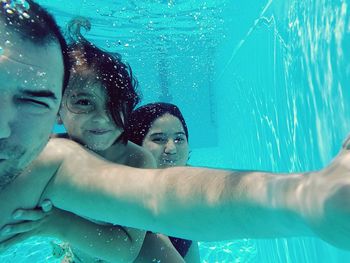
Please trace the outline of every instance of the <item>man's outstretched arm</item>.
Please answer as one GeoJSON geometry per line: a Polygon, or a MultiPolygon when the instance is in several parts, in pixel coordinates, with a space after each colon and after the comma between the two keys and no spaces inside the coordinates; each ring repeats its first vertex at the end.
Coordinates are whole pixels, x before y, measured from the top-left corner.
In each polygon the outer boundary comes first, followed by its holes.
{"type": "Polygon", "coordinates": [[[342,208],[338,207],[340,197],[350,197],[346,191],[349,187],[350,167],[346,166],[350,156],[345,150],[325,169],[319,172],[304,174],[285,175],[262,172],[244,172],[188,167],[180,167],[157,170],[144,170],[111,164],[85,151],[78,145],[68,141],[56,140],[49,143],[53,156],[61,156],[63,160],[43,195],[43,199],[50,199],[54,205],[62,209],[98,220],[148,230],[195,240],[220,240],[246,237],[255,238],[312,235],[313,230],[323,238],[339,246],[347,248],[350,230],[344,233],[344,228],[350,225],[349,204],[342,208]],[[334,235],[334,225],[326,226],[332,223],[336,214],[344,219],[341,231],[334,235]]]}

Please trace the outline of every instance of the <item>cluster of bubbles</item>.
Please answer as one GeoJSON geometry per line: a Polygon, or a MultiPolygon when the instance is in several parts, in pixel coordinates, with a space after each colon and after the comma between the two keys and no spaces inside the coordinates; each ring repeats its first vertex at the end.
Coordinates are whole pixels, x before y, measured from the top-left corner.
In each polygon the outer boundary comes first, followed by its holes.
{"type": "Polygon", "coordinates": [[[28,11],[30,7],[29,3],[25,0],[0,0],[1,4],[8,14],[12,14],[17,13],[21,19],[25,19],[23,18],[29,19],[30,17],[28,13],[26,12],[28,11]]]}

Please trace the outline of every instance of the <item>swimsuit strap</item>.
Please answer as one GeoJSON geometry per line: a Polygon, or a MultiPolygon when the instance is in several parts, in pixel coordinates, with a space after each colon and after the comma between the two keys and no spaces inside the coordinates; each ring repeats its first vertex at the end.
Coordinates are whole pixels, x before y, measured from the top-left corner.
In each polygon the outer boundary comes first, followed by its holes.
{"type": "Polygon", "coordinates": [[[169,236],[169,238],[171,242],[175,248],[183,258],[185,257],[188,252],[189,249],[192,244],[192,242],[193,241],[184,239],[172,237],[169,236]]]}

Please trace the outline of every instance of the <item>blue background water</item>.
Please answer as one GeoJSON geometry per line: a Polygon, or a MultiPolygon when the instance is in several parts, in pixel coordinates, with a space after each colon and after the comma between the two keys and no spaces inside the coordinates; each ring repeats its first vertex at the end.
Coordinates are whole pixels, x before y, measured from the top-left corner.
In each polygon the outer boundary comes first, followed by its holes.
{"type": "MultiPolygon", "coordinates": [[[[40,0],[53,13],[62,27],[73,15],[82,15],[91,19],[93,29],[85,35],[99,46],[113,52],[119,52],[132,67],[139,81],[144,103],[161,100],[170,101],[180,106],[189,124],[192,151],[191,163],[196,165],[244,169],[254,169],[284,172],[295,172],[319,169],[326,165],[337,152],[342,141],[350,130],[349,106],[350,96],[350,1],[304,0],[281,0],[277,1],[249,0],[242,1],[226,0],[195,1],[191,0],[161,0],[97,1],[85,0],[78,1],[40,0]]],[[[306,238],[259,240],[248,239],[214,243],[200,243],[202,262],[350,262],[350,253],[331,247],[318,239],[306,238]]],[[[55,262],[50,256],[50,247],[45,240],[36,238],[13,248],[0,258],[0,262],[55,262]]]]}

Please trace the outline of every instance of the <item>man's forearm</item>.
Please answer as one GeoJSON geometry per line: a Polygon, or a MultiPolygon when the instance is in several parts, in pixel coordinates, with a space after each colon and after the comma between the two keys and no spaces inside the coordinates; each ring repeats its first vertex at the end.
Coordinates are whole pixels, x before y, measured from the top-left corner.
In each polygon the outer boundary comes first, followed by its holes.
{"type": "Polygon", "coordinates": [[[179,167],[166,169],[150,170],[134,169],[129,167],[109,165],[102,160],[90,160],[89,165],[76,163],[77,168],[71,165],[61,168],[53,182],[53,186],[45,198],[51,199],[54,204],[60,208],[98,220],[152,231],[195,240],[220,240],[247,237],[255,237],[260,238],[311,234],[303,219],[294,208],[292,203],[285,202],[290,197],[294,197],[300,175],[275,175],[259,172],[240,172],[188,167],[179,167]]]}
{"type": "Polygon", "coordinates": [[[263,172],[239,171],[230,171],[179,167],[163,171],[159,171],[157,184],[164,185],[163,192],[156,194],[151,206],[156,213],[154,219],[165,230],[169,227],[166,222],[174,218],[174,228],[175,232],[171,234],[199,240],[210,240],[241,238],[263,238],[297,236],[309,236],[313,234],[299,210],[297,196],[298,188],[303,179],[303,175],[299,174],[292,175],[274,174],[263,172]],[[189,234],[185,236],[181,231],[189,228],[189,234]]]}
{"type": "Polygon", "coordinates": [[[49,151],[54,163],[59,165],[53,178],[43,194],[42,199],[51,199],[54,205],[62,209],[97,220],[166,234],[194,240],[220,240],[247,237],[270,237],[312,235],[313,231],[326,240],[342,247],[350,248],[350,202],[350,153],[345,149],[325,168],[320,171],[307,174],[283,175],[260,172],[244,172],[186,167],[152,170],[137,169],[110,163],[83,150],[82,147],[71,142],[61,142],[51,144],[49,151]],[[61,155],[64,159],[55,160],[61,155]],[[333,232],[335,226],[338,231],[333,232]]]}

